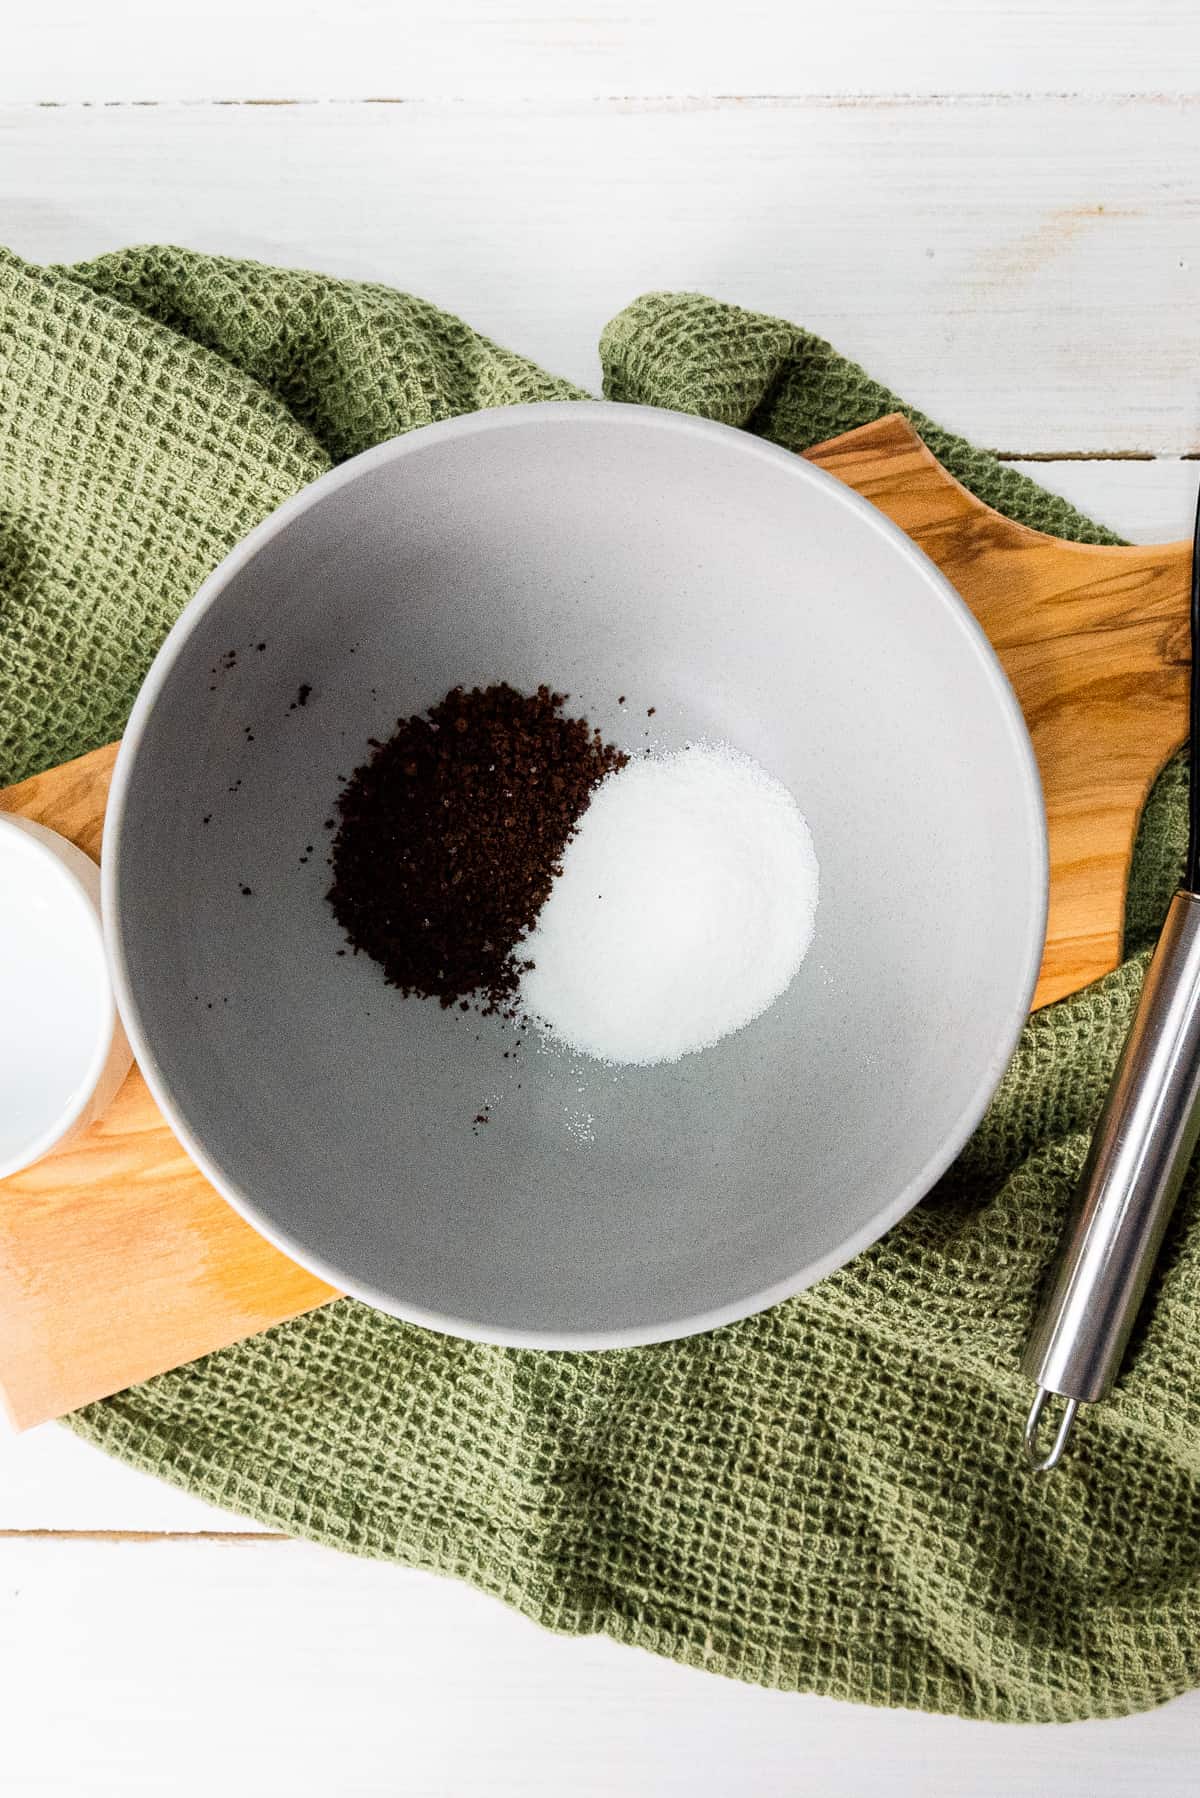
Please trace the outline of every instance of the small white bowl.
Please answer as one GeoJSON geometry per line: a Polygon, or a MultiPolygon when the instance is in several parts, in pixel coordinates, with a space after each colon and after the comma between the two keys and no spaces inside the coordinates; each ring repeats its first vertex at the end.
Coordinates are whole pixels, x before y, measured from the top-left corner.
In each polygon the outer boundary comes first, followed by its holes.
{"type": "Polygon", "coordinates": [[[100,921],[100,871],[79,848],[53,831],[30,820],[0,814],[0,1179],[58,1149],[99,1117],[128,1073],[133,1057],[115,1007],[100,921]]]}

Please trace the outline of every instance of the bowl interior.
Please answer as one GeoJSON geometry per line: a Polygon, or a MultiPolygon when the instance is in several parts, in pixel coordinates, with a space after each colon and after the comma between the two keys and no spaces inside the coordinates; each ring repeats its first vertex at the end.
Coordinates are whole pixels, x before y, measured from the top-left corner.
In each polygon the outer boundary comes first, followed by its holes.
{"type": "Polygon", "coordinates": [[[34,825],[0,816],[0,1154],[0,1177],[47,1152],[83,1110],[102,1069],[113,1030],[114,1010],[99,922],[89,896],[34,825]]]}
{"type": "Polygon", "coordinates": [[[261,528],[214,576],[165,646],[136,709],[115,785],[106,856],[114,886],[116,968],[132,1036],[154,1090],[212,1178],[287,1250],[364,1298],[418,1321],[512,1342],[592,1346],[667,1337],[751,1311],[835,1267],[914,1203],[966,1136],[1010,1053],[1037,967],[1045,902],[1044,835],[1037,775],[1015,700],[979,631],[935,570],[863,502],[800,460],[721,427],[638,408],[563,404],[483,414],[388,444],[329,476],[261,528]],[[721,739],[754,756],[793,791],[813,831],[822,882],[814,942],[794,984],[768,1014],[711,1050],[662,1067],[620,1070],[530,1046],[511,1059],[511,1027],[397,996],[370,961],[347,954],[324,897],[332,802],[368,744],[457,684],[505,680],[527,690],[547,681],[628,750],[721,739]]]}

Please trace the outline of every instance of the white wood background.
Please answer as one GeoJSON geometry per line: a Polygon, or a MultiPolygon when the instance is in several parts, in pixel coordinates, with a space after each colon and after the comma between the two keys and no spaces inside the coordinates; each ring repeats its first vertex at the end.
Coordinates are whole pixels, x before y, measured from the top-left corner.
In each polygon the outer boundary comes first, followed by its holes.
{"type": "MultiPolygon", "coordinates": [[[[595,340],[604,320],[645,287],[696,287],[806,321],[942,419],[996,448],[1132,537],[1151,541],[1187,533],[1200,468],[1200,26],[1193,0],[876,0],[760,0],[735,6],[590,0],[576,13],[547,0],[343,0],[336,8],[278,0],[43,0],[7,12],[0,35],[0,239],[35,261],[75,259],[136,240],[161,239],[395,282],[427,294],[563,373],[596,384],[595,340]]],[[[603,1642],[555,1640],[465,1588],[272,1538],[113,1464],[53,1426],[0,1442],[0,1698],[5,1794],[309,1794],[657,1794],[948,1798],[1196,1793],[1200,1697],[1120,1723],[1009,1731],[743,1689],[603,1642]]]]}

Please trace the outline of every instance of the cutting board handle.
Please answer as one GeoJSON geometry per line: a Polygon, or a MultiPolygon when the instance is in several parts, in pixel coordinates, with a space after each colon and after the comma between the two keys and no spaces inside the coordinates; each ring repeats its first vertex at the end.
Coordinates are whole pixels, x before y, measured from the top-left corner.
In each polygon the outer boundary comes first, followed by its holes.
{"type": "Polygon", "coordinates": [[[1188,734],[1190,542],[1151,547],[1077,544],[1045,535],[1006,518],[976,498],[946,471],[902,416],[891,415],[811,450],[807,457],[871,501],[915,540],[952,582],[985,629],[1013,685],[1029,727],[1043,782],[1049,835],[1050,889],[1046,947],[1033,1003],[1036,1008],[1071,993],[1113,969],[1120,961],[1128,874],[1140,814],[1153,780],[1188,734]]]}

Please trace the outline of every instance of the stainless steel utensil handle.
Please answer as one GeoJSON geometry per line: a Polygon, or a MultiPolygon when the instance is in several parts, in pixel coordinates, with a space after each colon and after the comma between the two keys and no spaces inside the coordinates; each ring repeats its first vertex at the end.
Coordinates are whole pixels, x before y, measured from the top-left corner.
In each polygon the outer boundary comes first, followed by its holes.
{"type": "Polygon", "coordinates": [[[1200,1128],[1200,896],[1184,891],[1175,895],[1147,974],[1134,1022],[1091,1145],[1065,1250],[1033,1329],[1021,1366],[1040,1388],[1026,1428],[1026,1451],[1039,1472],[1053,1467],[1061,1455],[1079,1404],[1104,1398],[1115,1377],[1200,1128]],[[1038,1425],[1049,1393],[1069,1401],[1049,1455],[1038,1455],[1038,1425]]]}

